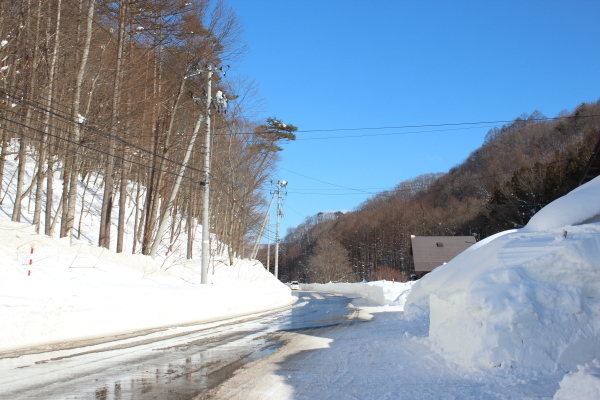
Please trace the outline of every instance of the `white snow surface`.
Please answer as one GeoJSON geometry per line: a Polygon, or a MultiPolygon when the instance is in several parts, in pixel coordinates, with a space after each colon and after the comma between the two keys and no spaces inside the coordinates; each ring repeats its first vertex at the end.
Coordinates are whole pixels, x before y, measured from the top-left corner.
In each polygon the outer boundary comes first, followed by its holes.
{"type": "Polygon", "coordinates": [[[5,350],[135,331],[166,326],[220,319],[284,306],[293,302],[290,289],[282,284],[259,263],[242,260],[232,266],[216,261],[209,272],[209,284],[200,286],[200,262],[196,260],[173,264],[166,270],[148,256],[115,253],[98,247],[80,243],[71,246],[67,240],[58,240],[34,233],[32,226],[6,221],[0,221],[0,299],[0,350],[5,350]]]}
{"type": "MultiPolygon", "coordinates": [[[[131,253],[135,204],[132,198],[140,195],[131,187],[129,191],[125,252],[119,253],[95,246],[103,191],[93,185],[95,179],[88,179],[89,185],[80,184],[77,209],[86,211],[76,220],[75,227],[81,227],[81,240],[59,239],[35,233],[32,224],[7,221],[12,213],[15,185],[16,163],[9,158],[5,165],[4,183],[0,209],[0,334],[0,351],[103,336],[195,322],[209,321],[253,313],[286,306],[295,300],[289,288],[280,282],[257,261],[234,259],[233,265],[229,265],[229,257],[218,254],[216,240],[212,241],[208,280],[210,284],[200,285],[200,242],[195,240],[194,259],[186,260],[185,254],[186,232],[178,233],[179,239],[174,241],[164,235],[157,259],[131,253]]],[[[32,221],[32,202],[26,197],[22,209],[23,221],[32,221]]],[[[60,203],[60,191],[56,190],[54,198],[54,208],[60,203]]],[[[63,185],[56,172],[54,187],[59,188],[63,185]]],[[[32,163],[25,176],[31,183],[32,163]]],[[[202,236],[200,225],[196,237],[202,236]]],[[[115,233],[111,249],[115,248],[115,233]]],[[[118,213],[113,212],[115,224],[118,213]]]]}
{"type": "Polygon", "coordinates": [[[589,222],[600,222],[600,201],[598,201],[598,193],[600,193],[600,179],[597,178],[573,190],[569,194],[558,199],[549,204],[532,217],[523,230],[528,231],[540,231],[558,228],[571,225],[576,225],[589,222]]]}
{"type": "Polygon", "coordinates": [[[301,290],[325,292],[352,295],[356,295],[368,300],[375,305],[384,306],[397,306],[404,307],[407,297],[411,290],[414,281],[406,282],[380,281],[357,283],[334,283],[320,284],[316,283],[310,284],[300,284],[301,290]]]}
{"type": "Polygon", "coordinates": [[[447,264],[439,267],[416,283],[408,297],[405,309],[407,316],[414,319],[424,318],[429,324],[429,339],[434,347],[460,365],[474,369],[505,368],[550,372],[574,370],[578,364],[588,363],[600,356],[600,229],[600,223],[578,224],[595,218],[600,210],[600,177],[592,181],[550,204],[536,214],[525,228],[501,233],[486,239],[469,248],[447,264]]]}
{"type": "Polygon", "coordinates": [[[553,400],[595,400],[600,399],[600,360],[596,359],[591,363],[578,367],[578,372],[566,374],[560,384],[560,388],[554,396],[553,400]]]}

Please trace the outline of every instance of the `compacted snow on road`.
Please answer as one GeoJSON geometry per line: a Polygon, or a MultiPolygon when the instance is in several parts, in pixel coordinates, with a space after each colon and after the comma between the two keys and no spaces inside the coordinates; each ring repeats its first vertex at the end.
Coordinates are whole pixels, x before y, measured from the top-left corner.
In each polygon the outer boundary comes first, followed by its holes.
{"type": "MultiPolygon", "coordinates": [[[[368,322],[335,325],[328,327],[287,332],[282,338],[289,343],[273,354],[249,364],[232,378],[208,396],[198,397],[216,399],[401,399],[504,399],[551,398],[558,387],[559,376],[519,378],[507,371],[476,371],[457,365],[433,350],[428,339],[428,325],[424,320],[410,321],[405,318],[401,306],[382,306],[370,307],[361,299],[355,299],[352,304],[360,309],[359,317],[368,322]]],[[[308,297],[316,293],[302,292],[301,296],[308,297]]]]}

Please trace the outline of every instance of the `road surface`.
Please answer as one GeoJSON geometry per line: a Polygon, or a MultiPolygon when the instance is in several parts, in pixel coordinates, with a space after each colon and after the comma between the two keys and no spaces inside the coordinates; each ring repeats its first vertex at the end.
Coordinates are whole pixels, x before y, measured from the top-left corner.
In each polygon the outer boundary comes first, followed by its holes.
{"type": "Polygon", "coordinates": [[[147,399],[178,400],[200,398],[232,376],[233,372],[248,363],[270,354],[285,344],[284,335],[288,332],[349,322],[358,316],[355,310],[347,307],[350,299],[342,296],[295,292],[300,298],[296,303],[282,311],[267,313],[207,324],[193,325],[141,332],[98,340],[41,347],[22,351],[0,353],[0,399],[16,400],[21,399],[85,399],[106,400],[147,399]]]}
{"type": "Polygon", "coordinates": [[[427,321],[407,321],[400,307],[368,307],[364,300],[313,292],[294,292],[299,301],[285,310],[207,324],[186,326],[145,332],[81,344],[71,344],[11,353],[0,353],[0,399],[18,399],[171,400],[274,400],[493,399],[552,399],[561,376],[518,375],[517,371],[471,371],[460,367],[430,347],[427,321]]]}
{"type": "Polygon", "coordinates": [[[364,323],[345,323],[322,327],[315,327],[286,332],[281,337],[287,344],[270,355],[252,362],[239,369],[231,379],[195,399],[242,400],[417,400],[465,400],[470,399],[503,400],[552,399],[563,374],[543,376],[535,372],[491,369],[475,371],[460,367],[449,358],[433,349],[428,338],[428,321],[420,320],[413,321],[405,319],[402,307],[369,307],[363,299],[354,299],[352,303],[360,319],[370,319],[364,323]]]}

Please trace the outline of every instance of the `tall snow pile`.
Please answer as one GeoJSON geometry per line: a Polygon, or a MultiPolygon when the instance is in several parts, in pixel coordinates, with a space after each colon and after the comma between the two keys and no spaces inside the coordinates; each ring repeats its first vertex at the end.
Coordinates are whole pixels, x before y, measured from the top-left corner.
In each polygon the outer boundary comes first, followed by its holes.
{"type": "Polygon", "coordinates": [[[600,214],[600,176],[550,204],[538,212],[524,228],[500,233],[484,240],[471,247],[447,264],[437,268],[414,285],[405,306],[407,316],[414,318],[429,318],[430,342],[458,363],[472,368],[509,367],[554,371],[558,369],[571,370],[600,356],[600,241],[600,223],[595,222],[600,214]]]}
{"type": "Polygon", "coordinates": [[[578,367],[579,371],[575,373],[570,373],[564,376],[563,379],[560,383],[560,388],[554,396],[553,400],[595,400],[600,399],[600,360],[596,359],[592,363],[581,366],[578,367]]]}
{"type": "Polygon", "coordinates": [[[71,246],[68,239],[54,239],[44,235],[34,234],[33,226],[0,220],[0,341],[0,350],[5,350],[69,340],[80,339],[180,324],[213,320],[285,306],[293,301],[290,289],[279,281],[257,261],[241,260],[231,267],[226,260],[215,259],[209,270],[209,284],[200,285],[200,261],[178,261],[164,267],[148,256],[115,253],[108,250],[82,243],[71,246]]]}
{"type": "Polygon", "coordinates": [[[398,306],[403,308],[414,281],[404,282],[399,282],[383,280],[379,281],[356,283],[334,283],[330,282],[326,284],[313,283],[311,284],[301,284],[301,290],[335,293],[350,295],[358,295],[378,305],[398,306]]]}

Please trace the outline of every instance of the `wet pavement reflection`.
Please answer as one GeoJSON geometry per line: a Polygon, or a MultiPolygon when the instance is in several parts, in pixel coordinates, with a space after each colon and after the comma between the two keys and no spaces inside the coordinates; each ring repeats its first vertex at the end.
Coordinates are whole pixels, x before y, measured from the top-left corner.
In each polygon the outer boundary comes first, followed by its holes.
{"type": "Polygon", "coordinates": [[[209,327],[200,325],[190,328],[185,333],[165,334],[154,339],[134,338],[122,343],[111,343],[111,347],[103,346],[64,351],[53,351],[45,353],[0,359],[0,384],[3,388],[1,398],[20,399],[81,399],[114,400],[147,399],[176,400],[192,399],[224,382],[238,369],[248,363],[270,354],[283,345],[281,338],[282,332],[327,326],[357,321],[355,312],[348,305],[351,299],[342,296],[319,293],[293,292],[298,298],[296,303],[283,312],[226,322],[209,327]]]}

